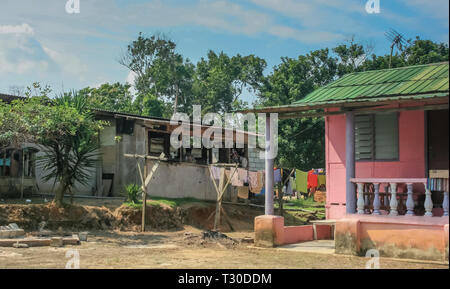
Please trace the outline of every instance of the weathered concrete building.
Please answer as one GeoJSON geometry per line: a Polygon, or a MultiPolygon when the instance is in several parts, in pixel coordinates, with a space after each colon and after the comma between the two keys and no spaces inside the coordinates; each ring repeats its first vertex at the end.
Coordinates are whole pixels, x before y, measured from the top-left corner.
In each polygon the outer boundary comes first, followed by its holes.
{"type": "MultiPolygon", "coordinates": [[[[208,165],[215,163],[230,163],[237,162],[239,166],[253,171],[264,170],[264,159],[260,159],[259,150],[255,148],[248,148],[248,134],[244,134],[244,143],[240,145],[235,131],[233,137],[234,148],[188,148],[174,149],[170,143],[170,133],[180,125],[171,125],[169,119],[142,116],[103,110],[95,110],[96,119],[107,121],[108,125],[100,132],[101,159],[99,165],[90,171],[92,177],[87,185],[77,184],[74,191],[75,195],[84,195],[108,197],[120,197],[128,184],[141,184],[137,162],[142,166],[144,161],[124,156],[128,154],[137,155],[159,156],[162,152],[167,156],[167,160],[162,161],[154,175],[148,187],[148,195],[175,198],[190,197],[205,200],[216,200],[216,192],[210,177],[208,165]],[[239,160],[233,159],[233,155],[239,156],[239,160]]],[[[46,193],[52,193],[58,188],[54,181],[43,181],[45,173],[40,166],[33,163],[33,174],[26,179],[26,183],[32,184],[33,192],[46,193]]],[[[230,186],[224,199],[231,199],[235,195],[235,189],[230,186]]],[[[38,158],[43,155],[43,150],[35,146],[39,151],[35,151],[33,159],[38,158]]],[[[11,159],[8,154],[2,164],[9,169],[11,159]]],[[[0,188],[7,186],[6,177],[0,176],[0,188]]],[[[153,164],[154,160],[147,160],[146,165],[149,172],[153,164]]],[[[9,96],[8,98],[3,97],[3,101],[10,101],[14,98],[9,96]]],[[[210,126],[201,126],[202,133],[210,126]]],[[[221,137],[224,142],[226,137],[224,130],[221,137]]],[[[13,190],[16,197],[20,195],[17,190],[13,190]]],[[[6,191],[11,192],[11,188],[5,188],[6,191]]]]}

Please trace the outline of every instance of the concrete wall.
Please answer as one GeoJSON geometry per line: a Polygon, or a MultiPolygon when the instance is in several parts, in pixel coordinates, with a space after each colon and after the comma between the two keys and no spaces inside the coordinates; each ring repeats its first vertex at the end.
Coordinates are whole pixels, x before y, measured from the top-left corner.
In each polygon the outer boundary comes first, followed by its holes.
{"type": "Polygon", "coordinates": [[[372,216],[350,215],[345,218],[337,220],[336,225],[336,253],[365,256],[366,252],[371,249],[379,250],[380,256],[413,259],[440,260],[448,260],[448,229],[449,217],[432,218],[413,216],[389,217],[391,216],[372,216]]]}
{"type": "MultiPolygon", "coordinates": [[[[161,162],[150,183],[147,189],[150,196],[155,196],[171,198],[181,198],[190,197],[203,200],[217,200],[217,195],[214,186],[210,178],[209,170],[207,166],[185,163],[171,163],[161,162]]],[[[154,161],[148,161],[148,172],[153,167],[154,161]]]]}
{"type": "Polygon", "coordinates": [[[323,240],[332,239],[331,231],[331,225],[326,224],[318,225],[316,223],[316,236],[314,236],[314,229],[313,225],[293,226],[284,226],[284,218],[280,216],[265,215],[255,217],[254,225],[255,235],[255,246],[260,247],[273,247],[287,244],[291,244],[315,240],[323,240]]]}
{"type": "MultiPolygon", "coordinates": [[[[405,111],[399,113],[399,161],[356,161],[356,178],[425,178],[425,116],[424,111],[405,111]]],[[[325,137],[326,151],[327,191],[326,215],[327,219],[335,219],[342,218],[345,214],[345,194],[346,190],[345,173],[345,115],[338,115],[336,116],[327,116],[325,125],[326,131],[326,139],[325,137]]],[[[423,190],[423,187],[417,186],[414,191],[423,190]]]]}
{"type": "MultiPolygon", "coordinates": [[[[20,197],[22,184],[22,177],[0,177],[0,198],[13,198],[20,197]]],[[[23,182],[24,194],[27,195],[33,193],[35,190],[35,182],[34,178],[28,177],[24,177],[23,182]]]]}

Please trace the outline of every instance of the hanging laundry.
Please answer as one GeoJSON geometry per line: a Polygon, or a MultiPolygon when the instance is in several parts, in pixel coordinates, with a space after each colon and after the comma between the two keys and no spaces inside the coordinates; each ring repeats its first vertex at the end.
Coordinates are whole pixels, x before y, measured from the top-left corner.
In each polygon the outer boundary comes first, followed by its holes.
{"type": "Polygon", "coordinates": [[[242,199],[248,199],[249,189],[249,187],[247,186],[240,186],[242,187],[238,187],[238,197],[242,199]]]}
{"type": "Polygon", "coordinates": [[[320,187],[322,185],[326,185],[326,175],[320,174],[316,177],[318,178],[318,187],[320,187]]]}
{"type": "Polygon", "coordinates": [[[287,184],[286,190],[285,194],[291,196],[293,195],[292,183],[294,183],[290,180],[292,179],[290,179],[287,184]]]}
{"type": "Polygon", "coordinates": [[[248,171],[246,169],[238,168],[237,175],[238,173],[239,180],[243,182],[244,183],[248,183],[248,171]]]}
{"type": "Polygon", "coordinates": [[[248,175],[248,181],[250,188],[250,192],[251,190],[254,194],[253,188],[257,188],[258,186],[258,179],[257,181],[258,176],[257,172],[252,172],[250,171],[248,175]]]}
{"type": "Polygon", "coordinates": [[[236,187],[243,186],[243,182],[239,179],[239,177],[237,169],[234,168],[230,170],[231,184],[236,187]]]}
{"type": "Polygon", "coordinates": [[[296,189],[296,183],[294,177],[290,177],[289,183],[291,184],[291,187],[294,192],[296,189]]]}
{"type": "MultiPolygon", "coordinates": [[[[252,180],[249,180],[250,184],[250,190],[252,193],[259,194],[263,188],[264,186],[264,171],[260,171],[256,172],[256,183],[252,180]]],[[[252,179],[254,178],[254,175],[252,173],[252,179]]]]}
{"type": "Polygon", "coordinates": [[[212,166],[211,168],[212,174],[214,179],[219,180],[220,178],[220,168],[218,167],[212,166]]]}
{"type": "Polygon", "coordinates": [[[274,181],[275,183],[282,182],[281,171],[280,169],[274,169],[274,181]]]}
{"type": "Polygon", "coordinates": [[[308,185],[307,187],[308,181],[308,173],[297,169],[296,172],[296,189],[298,192],[307,193],[307,191],[308,185]]]}
{"type": "Polygon", "coordinates": [[[317,188],[318,184],[318,177],[315,173],[314,175],[314,170],[310,170],[308,173],[307,182],[307,188],[309,189],[313,188],[317,188]]]}

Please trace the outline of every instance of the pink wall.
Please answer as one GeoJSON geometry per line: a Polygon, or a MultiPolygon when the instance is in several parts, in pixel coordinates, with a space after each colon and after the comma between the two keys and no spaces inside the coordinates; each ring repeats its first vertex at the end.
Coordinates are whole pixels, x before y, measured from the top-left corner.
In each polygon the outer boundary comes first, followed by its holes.
{"type": "MultiPolygon", "coordinates": [[[[361,178],[425,178],[425,128],[424,111],[405,111],[399,113],[399,160],[388,162],[356,162],[356,177],[361,178]]],[[[346,189],[345,178],[345,115],[338,115],[336,116],[327,116],[325,125],[326,133],[325,141],[326,145],[327,194],[327,219],[335,219],[342,218],[345,214],[345,193],[346,189]]]]}

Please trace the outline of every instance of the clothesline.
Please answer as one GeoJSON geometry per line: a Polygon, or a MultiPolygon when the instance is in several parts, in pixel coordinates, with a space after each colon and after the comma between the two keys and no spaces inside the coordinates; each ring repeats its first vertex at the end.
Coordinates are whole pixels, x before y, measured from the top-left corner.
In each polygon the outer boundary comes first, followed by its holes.
{"type": "MultiPolygon", "coordinates": [[[[295,168],[289,169],[290,173],[282,173],[282,171],[287,172],[285,168],[274,168],[274,182],[282,185],[287,194],[293,194],[294,191],[304,193],[315,190],[326,184],[325,169],[313,169],[307,172],[304,172],[295,168]]],[[[251,171],[241,168],[237,168],[235,173],[231,174],[232,169],[226,169],[225,172],[227,179],[231,179],[230,181],[231,185],[238,188],[238,196],[245,199],[249,192],[256,194],[265,194],[265,170],[255,171],[251,171]]],[[[211,165],[212,174],[217,181],[220,177],[220,166],[211,165]]]]}

